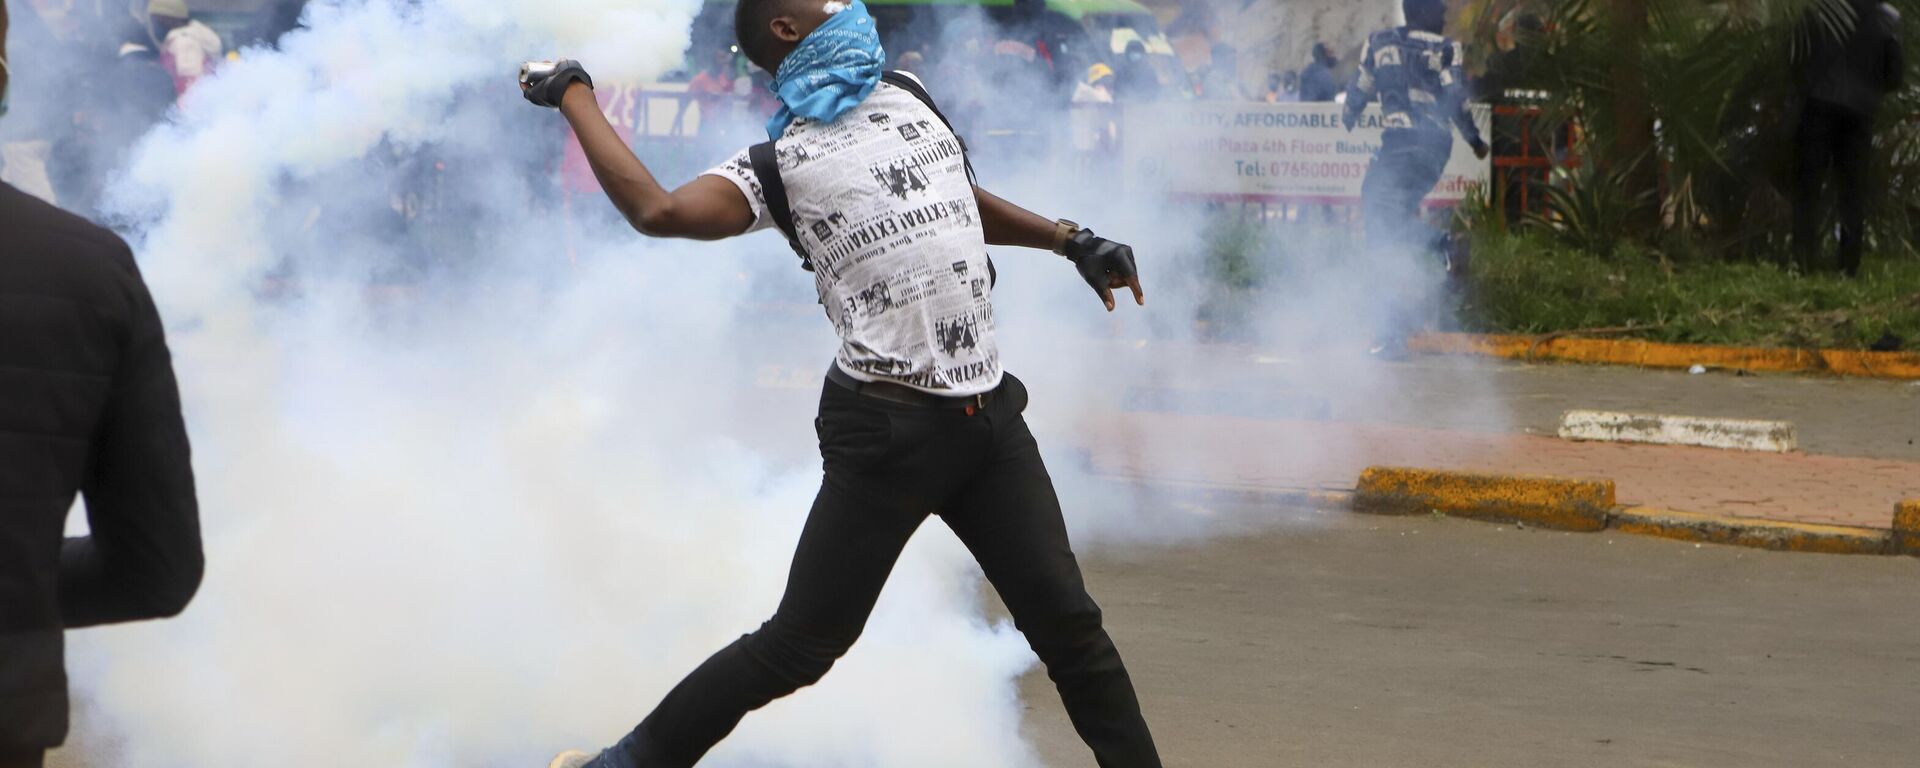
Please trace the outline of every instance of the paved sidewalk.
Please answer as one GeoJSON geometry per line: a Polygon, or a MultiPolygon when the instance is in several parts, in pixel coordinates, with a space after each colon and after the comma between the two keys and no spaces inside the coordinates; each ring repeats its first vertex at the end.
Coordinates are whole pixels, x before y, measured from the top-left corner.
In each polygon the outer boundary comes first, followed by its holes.
{"type": "Polygon", "coordinates": [[[1081,421],[1071,438],[1086,448],[1093,472],[1151,479],[1281,489],[1350,490],[1362,469],[1372,464],[1615,480],[1619,502],[1698,513],[1881,528],[1889,527],[1894,504],[1902,498],[1920,497],[1920,461],[1799,454],[1768,454],[1683,447],[1571,442],[1539,435],[1315,420],[1275,420],[1147,412],[1101,413],[1081,421]]]}
{"type": "Polygon", "coordinates": [[[1119,382],[1131,390],[1124,409],[1277,419],[1314,419],[1484,431],[1553,434],[1565,409],[1648,411],[1684,415],[1791,421],[1799,428],[1802,449],[1809,453],[1920,461],[1920,383],[1805,375],[1739,375],[1722,371],[1690,376],[1687,372],[1558,363],[1534,364],[1461,357],[1417,357],[1402,363],[1296,355],[1241,346],[1152,344],[1136,348],[1109,347],[1090,357],[1109,367],[1103,381],[1119,382]]]}

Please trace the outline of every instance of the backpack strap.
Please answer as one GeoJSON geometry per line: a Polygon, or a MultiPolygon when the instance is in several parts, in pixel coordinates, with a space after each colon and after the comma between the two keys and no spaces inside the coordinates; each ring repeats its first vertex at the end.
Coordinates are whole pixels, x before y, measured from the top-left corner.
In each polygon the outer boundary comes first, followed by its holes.
{"type": "MultiPolygon", "coordinates": [[[[812,273],[815,269],[799,240],[786,188],[777,161],[775,142],[770,140],[750,146],[748,150],[750,165],[759,183],[768,214],[801,261],[802,268],[812,273]]],[[[961,147],[963,163],[970,182],[975,182],[975,174],[968,155],[966,142],[955,130],[928,93],[911,75],[901,71],[887,71],[882,74],[882,80],[906,91],[923,103],[954,135],[961,147]]],[[[997,270],[988,258],[990,285],[997,282],[997,270]]]]}
{"type": "Polygon", "coordinates": [[[931,96],[913,76],[901,70],[891,70],[882,73],[881,80],[908,92],[925,105],[955,137],[961,147],[963,162],[970,181],[978,183],[971,163],[966,142],[941,111],[931,96]]]}
{"type": "Polygon", "coordinates": [[[797,236],[797,231],[783,179],[777,161],[775,142],[771,140],[750,146],[748,154],[753,173],[757,177],[768,213],[800,259],[802,268],[810,272],[815,270],[797,236]]]}

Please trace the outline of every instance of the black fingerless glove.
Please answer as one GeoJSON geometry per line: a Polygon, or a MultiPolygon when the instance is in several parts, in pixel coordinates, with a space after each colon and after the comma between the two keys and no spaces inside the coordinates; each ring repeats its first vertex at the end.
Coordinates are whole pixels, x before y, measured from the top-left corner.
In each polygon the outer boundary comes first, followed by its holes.
{"type": "Polygon", "coordinates": [[[1098,237],[1089,229],[1081,228],[1069,237],[1061,248],[1061,255],[1071,261],[1084,280],[1098,293],[1110,288],[1112,277],[1126,278],[1135,276],[1137,272],[1133,252],[1130,246],[1098,237]]]}
{"type": "Polygon", "coordinates": [[[556,62],[552,72],[542,76],[528,78],[524,92],[525,99],[538,106],[556,108],[560,106],[563,95],[571,83],[576,80],[583,82],[590,90],[593,86],[592,80],[579,62],[569,59],[556,62]]]}

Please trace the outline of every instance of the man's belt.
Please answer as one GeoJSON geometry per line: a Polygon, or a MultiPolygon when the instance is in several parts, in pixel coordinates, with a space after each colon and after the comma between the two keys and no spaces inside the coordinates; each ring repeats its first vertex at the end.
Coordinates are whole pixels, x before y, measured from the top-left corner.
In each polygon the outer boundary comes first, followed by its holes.
{"type": "Polygon", "coordinates": [[[906,386],[889,382],[867,382],[856,379],[841,369],[837,362],[830,366],[827,376],[828,380],[860,395],[914,407],[967,410],[970,414],[989,405],[997,395],[998,389],[976,395],[960,396],[944,396],[931,394],[906,386]]]}

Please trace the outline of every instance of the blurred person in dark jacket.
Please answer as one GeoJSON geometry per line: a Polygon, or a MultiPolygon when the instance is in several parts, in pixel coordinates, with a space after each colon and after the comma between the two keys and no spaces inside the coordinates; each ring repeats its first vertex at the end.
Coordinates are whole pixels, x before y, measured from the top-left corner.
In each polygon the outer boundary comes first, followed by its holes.
{"type": "MultiPolygon", "coordinates": [[[[0,768],[39,768],[45,751],[65,741],[68,713],[62,630],[178,614],[200,584],[203,562],[188,444],[161,321],[127,247],[118,237],[0,182],[0,768]],[[63,539],[64,523],[77,493],[84,498],[91,536],[63,539]]],[[[5,60],[6,10],[0,5],[0,60],[5,60]]],[[[4,94],[16,67],[0,67],[0,94],[4,94]]]]}
{"type": "Polygon", "coordinates": [[[1811,271],[1826,238],[1818,232],[1824,211],[1824,188],[1829,169],[1837,187],[1840,236],[1838,262],[1843,273],[1854,276],[1860,267],[1873,123],[1885,95],[1900,85],[1905,67],[1900,35],[1900,15],[1892,6],[1870,0],[1849,0],[1850,18],[1839,28],[1809,10],[1803,24],[1808,45],[1796,67],[1797,85],[1802,104],[1795,142],[1795,176],[1793,242],[1795,261],[1802,271],[1811,271]]]}
{"type": "Polygon", "coordinates": [[[1209,63],[1196,75],[1197,86],[1195,96],[1202,99],[1220,101],[1247,101],[1247,92],[1239,77],[1237,50],[1227,43],[1216,43],[1211,47],[1209,63]]]}
{"type": "Polygon", "coordinates": [[[1127,43],[1122,60],[1115,65],[1116,76],[1115,93],[1116,100],[1124,102],[1156,101],[1161,97],[1162,87],[1158,73],[1154,70],[1145,44],[1137,39],[1127,43]]]}
{"type": "Polygon", "coordinates": [[[75,111],[70,131],[55,140],[48,167],[58,204],[73,212],[98,221],[102,215],[102,199],[111,175],[121,166],[136,140],[164,118],[174,101],[173,82],[143,28],[130,30],[117,49],[102,47],[88,87],[74,93],[75,111]]]}
{"type": "Polygon", "coordinates": [[[1299,102],[1333,102],[1340,90],[1332,70],[1338,63],[1338,59],[1329,46],[1321,41],[1313,45],[1310,64],[1301,71],[1299,86],[1299,102]]]}

